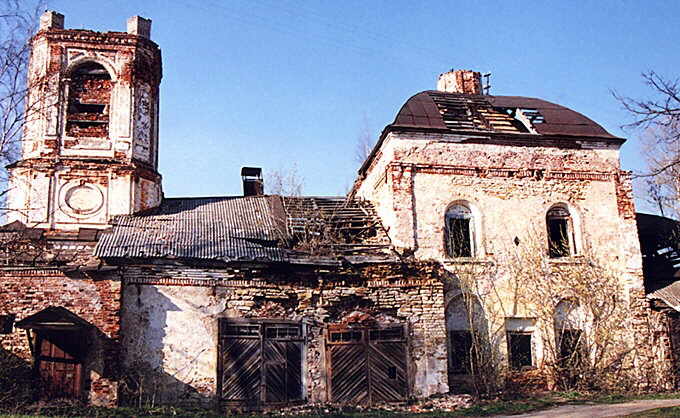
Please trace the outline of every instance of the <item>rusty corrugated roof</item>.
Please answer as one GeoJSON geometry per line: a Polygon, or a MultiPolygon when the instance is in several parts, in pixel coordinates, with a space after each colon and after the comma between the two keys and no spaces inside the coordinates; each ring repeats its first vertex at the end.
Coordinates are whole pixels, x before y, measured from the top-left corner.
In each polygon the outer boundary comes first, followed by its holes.
{"type": "Polygon", "coordinates": [[[249,196],[244,197],[176,198],[164,199],[160,207],[148,213],[114,217],[111,231],[102,234],[94,252],[96,256],[104,258],[168,258],[234,261],[311,262],[343,259],[354,262],[382,259],[390,252],[390,243],[370,202],[348,200],[343,197],[307,197],[249,196]]]}
{"type": "Polygon", "coordinates": [[[242,197],[174,198],[164,199],[160,207],[151,213],[115,217],[112,222],[113,226],[111,232],[103,234],[95,249],[95,256],[106,258],[177,258],[234,261],[242,260],[247,261],[255,260],[282,261],[286,260],[286,251],[280,247],[280,242],[283,238],[276,227],[275,220],[269,201],[278,197],[268,196],[242,197]]]}

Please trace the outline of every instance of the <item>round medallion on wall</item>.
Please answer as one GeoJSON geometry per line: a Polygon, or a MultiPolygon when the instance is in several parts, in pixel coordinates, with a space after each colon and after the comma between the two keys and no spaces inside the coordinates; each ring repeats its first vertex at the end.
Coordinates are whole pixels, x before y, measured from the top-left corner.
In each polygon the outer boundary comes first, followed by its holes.
{"type": "Polygon", "coordinates": [[[95,185],[82,182],[83,183],[69,183],[62,188],[60,195],[60,206],[63,211],[71,216],[82,217],[86,217],[96,213],[101,209],[104,204],[104,196],[100,189],[95,185]]]}

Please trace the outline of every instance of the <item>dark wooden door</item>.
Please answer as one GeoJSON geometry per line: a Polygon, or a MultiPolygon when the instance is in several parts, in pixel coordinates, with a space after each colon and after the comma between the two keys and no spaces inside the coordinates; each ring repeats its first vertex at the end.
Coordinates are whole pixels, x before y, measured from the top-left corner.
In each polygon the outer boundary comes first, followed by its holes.
{"type": "Polygon", "coordinates": [[[407,343],[404,325],[384,328],[352,328],[330,327],[328,335],[327,346],[330,368],[330,396],[332,401],[337,403],[366,405],[382,402],[400,401],[408,397],[407,343]]]}
{"type": "Polygon", "coordinates": [[[259,320],[225,320],[220,320],[220,336],[218,366],[218,390],[221,400],[228,403],[245,404],[255,407],[264,404],[284,404],[303,399],[302,382],[302,369],[303,345],[301,323],[259,320]]]}
{"type": "Polygon", "coordinates": [[[42,335],[38,337],[38,349],[37,366],[43,385],[43,396],[49,399],[61,398],[80,399],[82,394],[82,363],[80,359],[80,353],[71,347],[78,342],[69,340],[78,337],[68,332],[66,336],[56,334],[42,335]]]}

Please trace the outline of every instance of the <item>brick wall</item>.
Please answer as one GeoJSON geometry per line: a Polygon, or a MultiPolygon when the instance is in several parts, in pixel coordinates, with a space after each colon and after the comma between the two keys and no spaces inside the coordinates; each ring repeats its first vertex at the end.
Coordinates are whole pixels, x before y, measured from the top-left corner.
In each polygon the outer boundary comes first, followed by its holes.
{"type": "Polygon", "coordinates": [[[305,383],[308,401],[327,401],[327,374],[324,343],[324,324],[341,322],[356,310],[386,321],[405,321],[409,327],[409,344],[412,394],[421,397],[448,392],[446,338],[444,318],[443,285],[438,278],[438,269],[434,265],[424,264],[407,268],[394,264],[321,271],[288,270],[214,269],[178,268],[155,266],[129,268],[125,275],[122,330],[126,365],[142,364],[154,373],[156,397],[159,402],[186,403],[212,403],[216,396],[217,319],[221,317],[250,318],[270,318],[302,320],[313,325],[308,336],[305,383]]]}
{"type": "MultiPolygon", "coordinates": [[[[64,307],[95,327],[87,338],[87,353],[84,360],[85,378],[84,387],[85,393],[91,403],[99,405],[114,405],[117,400],[117,372],[119,357],[119,342],[120,282],[114,279],[89,277],[80,273],[67,274],[55,269],[4,269],[0,270],[0,314],[15,314],[17,322],[48,307],[64,307]]],[[[15,329],[13,333],[6,335],[0,335],[0,342],[3,349],[11,352],[31,363],[32,358],[25,330],[15,329]]]]}

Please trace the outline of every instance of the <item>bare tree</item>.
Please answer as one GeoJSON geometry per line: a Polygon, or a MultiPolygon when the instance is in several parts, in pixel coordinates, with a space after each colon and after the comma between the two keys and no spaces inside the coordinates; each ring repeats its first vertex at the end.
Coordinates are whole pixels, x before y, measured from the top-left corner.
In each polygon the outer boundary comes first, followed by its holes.
{"type": "Polygon", "coordinates": [[[304,188],[304,179],[300,174],[297,165],[295,163],[286,168],[280,168],[272,171],[266,174],[265,185],[266,193],[287,196],[292,196],[297,197],[301,196],[304,188]]]}
{"type": "MultiPolygon", "coordinates": [[[[35,30],[35,25],[38,20],[40,10],[44,8],[45,2],[41,0],[27,7],[27,2],[18,0],[0,0],[0,177],[0,203],[7,191],[7,176],[4,166],[18,158],[19,144],[25,123],[39,111],[40,103],[28,106],[26,100],[28,92],[33,88],[39,88],[43,80],[35,79],[29,85],[27,77],[30,54],[29,40],[35,30]]],[[[1,202],[0,207],[5,207],[1,202]]]]}
{"type": "Polygon", "coordinates": [[[638,178],[644,178],[645,199],[659,209],[661,214],[676,217],[680,215],[678,204],[680,192],[680,81],[665,78],[653,71],[642,73],[643,79],[652,92],[652,99],[634,99],[614,92],[614,96],[633,117],[633,122],[623,126],[641,130],[647,164],[646,172],[638,174],[638,178]]]}
{"type": "Polygon", "coordinates": [[[357,138],[357,141],[355,149],[355,162],[360,165],[363,164],[370,154],[375,144],[373,137],[371,134],[369,126],[368,119],[364,116],[359,134],[357,138]]]}

